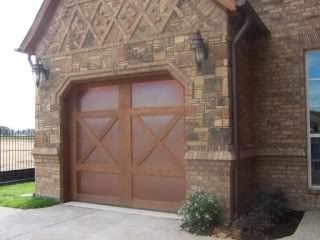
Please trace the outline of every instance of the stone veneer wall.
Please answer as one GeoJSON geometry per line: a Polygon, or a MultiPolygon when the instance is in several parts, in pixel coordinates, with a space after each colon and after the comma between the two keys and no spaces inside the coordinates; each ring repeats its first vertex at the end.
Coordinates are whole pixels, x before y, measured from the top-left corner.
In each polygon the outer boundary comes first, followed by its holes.
{"type": "Polygon", "coordinates": [[[126,75],[135,76],[158,70],[167,70],[184,84],[186,91],[185,103],[186,173],[188,191],[204,188],[212,190],[225,200],[227,215],[231,213],[231,199],[233,160],[231,141],[230,112],[228,45],[228,18],[227,13],[211,1],[204,0],[160,1],[129,0],[119,1],[72,1],[64,0],[58,9],[48,31],[37,47],[36,54],[42,58],[45,64],[50,70],[49,80],[40,86],[36,102],[36,138],[34,154],[36,161],[36,194],[60,198],[65,190],[62,173],[63,157],[63,112],[62,101],[59,97],[68,83],[97,78],[101,79],[126,75]],[[200,29],[209,47],[209,60],[203,64],[202,69],[198,70],[195,64],[190,44],[196,29],[200,29]]]}
{"type": "Polygon", "coordinates": [[[302,209],[319,207],[319,194],[310,194],[307,179],[307,144],[305,76],[304,65],[304,51],[314,48],[320,49],[320,0],[286,0],[282,1],[272,0],[250,0],[251,3],[261,18],[271,31],[271,37],[260,41],[256,46],[255,83],[254,97],[255,119],[255,129],[257,140],[257,173],[259,190],[271,190],[279,187],[288,194],[290,206],[302,209]]]}

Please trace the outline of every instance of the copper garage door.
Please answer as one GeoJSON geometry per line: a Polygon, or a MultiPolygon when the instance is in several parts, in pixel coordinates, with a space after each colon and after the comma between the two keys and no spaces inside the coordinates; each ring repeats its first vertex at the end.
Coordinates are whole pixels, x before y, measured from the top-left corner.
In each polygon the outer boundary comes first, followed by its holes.
{"type": "Polygon", "coordinates": [[[79,87],[73,97],[72,132],[72,188],[72,198],[76,200],[112,204],[130,207],[169,210],[175,211],[185,196],[184,151],[184,88],[175,80],[164,80],[160,81],[125,83],[118,85],[86,85],[79,87]]]}

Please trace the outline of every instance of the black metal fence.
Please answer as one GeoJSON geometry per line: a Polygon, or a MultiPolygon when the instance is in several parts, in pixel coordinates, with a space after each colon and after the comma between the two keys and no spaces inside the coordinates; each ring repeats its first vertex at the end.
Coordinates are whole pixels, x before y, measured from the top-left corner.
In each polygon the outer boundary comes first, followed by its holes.
{"type": "Polygon", "coordinates": [[[0,129],[0,184],[7,183],[22,181],[30,180],[34,180],[34,160],[31,151],[33,149],[34,141],[34,137],[35,133],[34,130],[26,130],[22,131],[6,130],[0,129]]]}

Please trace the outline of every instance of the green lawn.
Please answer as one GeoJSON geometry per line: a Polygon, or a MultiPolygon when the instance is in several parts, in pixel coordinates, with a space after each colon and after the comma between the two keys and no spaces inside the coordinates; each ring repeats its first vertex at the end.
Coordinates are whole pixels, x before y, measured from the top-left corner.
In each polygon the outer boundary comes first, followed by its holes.
{"type": "Polygon", "coordinates": [[[50,198],[38,197],[21,197],[22,194],[30,193],[34,193],[35,187],[33,182],[28,182],[30,183],[22,183],[11,185],[0,186],[0,206],[5,207],[17,208],[26,209],[40,208],[52,206],[57,204],[59,203],[55,200],[50,198]]]}

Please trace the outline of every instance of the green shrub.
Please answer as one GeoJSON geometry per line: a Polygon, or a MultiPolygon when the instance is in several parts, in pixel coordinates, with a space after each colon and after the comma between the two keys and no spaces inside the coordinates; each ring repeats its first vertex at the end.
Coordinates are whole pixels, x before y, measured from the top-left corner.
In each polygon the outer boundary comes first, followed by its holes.
{"type": "Polygon", "coordinates": [[[220,200],[212,193],[204,191],[196,191],[188,196],[182,207],[180,208],[179,213],[182,217],[182,223],[181,228],[191,233],[198,235],[204,235],[209,233],[213,226],[219,223],[221,213],[223,205],[222,201],[220,200]]]}

